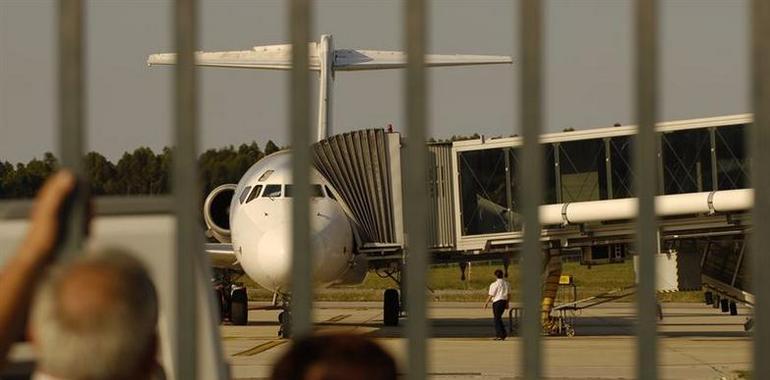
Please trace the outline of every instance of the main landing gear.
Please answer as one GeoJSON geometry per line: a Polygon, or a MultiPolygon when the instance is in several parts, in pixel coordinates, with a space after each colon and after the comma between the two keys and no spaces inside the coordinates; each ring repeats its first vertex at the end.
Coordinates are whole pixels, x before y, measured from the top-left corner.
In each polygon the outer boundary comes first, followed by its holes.
{"type": "Polygon", "coordinates": [[[399,286],[400,290],[395,288],[390,288],[385,290],[383,296],[383,326],[398,326],[400,316],[401,318],[403,310],[402,303],[404,293],[404,284],[402,280],[403,267],[399,266],[393,266],[376,271],[376,273],[380,278],[390,278],[399,286]]]}
{"type": "Polygon", "coordinates": [[[248,321],[248,300],[246,287],[239,283],[232,282],[230,272],[224,269],[213,281],[215,295],[220,311],[220,321],[229,321],[234,325],[247,325],[248,321]]]}
{"type": "Polygon", "coordinates": [[[383,300],[383,324],[386,326],[398,326],[399,321],[400,309],[400,299],[398,290],[393,288],[385,290],[383,300]]]}

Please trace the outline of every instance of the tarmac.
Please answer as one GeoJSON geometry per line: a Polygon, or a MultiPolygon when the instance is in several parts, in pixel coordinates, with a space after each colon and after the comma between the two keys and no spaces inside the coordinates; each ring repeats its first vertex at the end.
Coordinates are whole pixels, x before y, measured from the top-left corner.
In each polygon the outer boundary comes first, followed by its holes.
{"type": "MultiPolygon", "coordinates": [[[[663,304],[664,319],[659,322],[659,379],[739,379],[739,372],[751,369],[751,334],[744,332],[744,323],[751,311],[740,307],[738,316],[731,316],[704,304],[663,304]]],[[[430,304],[431,338],[428,344],[430,377],[434,379],[514,379],[521,375],[520,355],[523,344],[515,336],[503,341],[493,341],[491,309],[484,310],[481,303],[462,303],[439,302],[430,304]]],[[[543,337],[543,375],[548,379],[635,379],[634,303],[612,303],[583,311],[574,318],[575,336],[543,337]]],[[[290,341],[278,338],[277,311],[251,309],[249,326],[221,326],[221,332],[224,350],[231,365],[232,376],[236,379],[265,379],[269,377],[272,364],[290,345],[290,341]]],[[[347,332],[371,336],[394,355],[403,373],[407,368],[407,341],[404,337],[403,319],[400,327],[383,327],[381,303],[348,302],[316,303],[314,317],[319,332],[347,332]]]]}

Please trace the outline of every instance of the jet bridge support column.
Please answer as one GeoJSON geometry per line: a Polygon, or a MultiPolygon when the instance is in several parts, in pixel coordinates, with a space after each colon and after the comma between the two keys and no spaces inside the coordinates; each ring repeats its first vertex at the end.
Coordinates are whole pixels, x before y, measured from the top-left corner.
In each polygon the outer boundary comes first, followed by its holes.
{"type": "Polygon", "coordinates": [[[541,309],[541,322],[544,332],[550,332],[554,326],[551,316],[559,285],[559,280],[562,273],[561,248],[557,241],[556,245],[544,249],[544,264],[543,285],[541,309]]]}

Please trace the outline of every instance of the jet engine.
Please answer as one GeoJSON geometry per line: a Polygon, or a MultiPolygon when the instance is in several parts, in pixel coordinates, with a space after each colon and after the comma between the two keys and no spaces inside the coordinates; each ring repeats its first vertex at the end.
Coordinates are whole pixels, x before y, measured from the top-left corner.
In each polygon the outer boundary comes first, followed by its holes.
{"type": "Polygon", "coordinates": [[[207,227],[207,236],[212,237],[222,243],[230,243],[230,212],[231,202],[235,192],[236,184],[224,184],[212,190],[206,198],[204,203],[203,212],[204,220],[207,227]]]}

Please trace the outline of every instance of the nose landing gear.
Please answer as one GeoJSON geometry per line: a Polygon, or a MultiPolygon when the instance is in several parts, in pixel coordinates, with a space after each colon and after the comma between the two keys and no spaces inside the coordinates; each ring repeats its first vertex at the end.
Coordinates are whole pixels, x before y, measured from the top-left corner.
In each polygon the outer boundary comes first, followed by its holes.
{"type": "Polygon", "coordinates": [[[291,328],[292,322],[290,307],[291,306],[289,295],[285,294],[276,293],[274,294],[273,303],[274,306],[278,306],[280,301],[280,307],[279,305],[280,311],[277,318],[280,325],[277,335],[281,338],[287,339],[291,338],[292,332],[291,328]]]}
{"type": "Polygon", "coordinates": [[[282,311],[278,314],[278,322],[280,323],[280,327],[278,332],[278,336],[282,338],[287,339],[291,337],[291,315],[287,308],[286,310],[282,311]]]}

